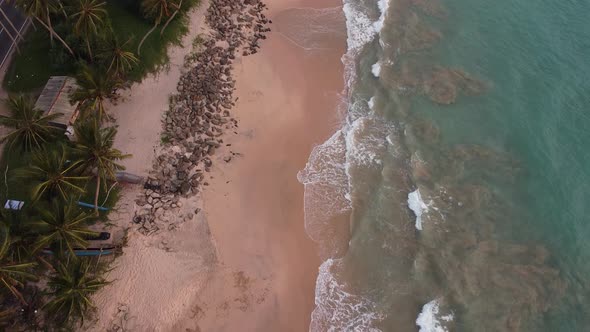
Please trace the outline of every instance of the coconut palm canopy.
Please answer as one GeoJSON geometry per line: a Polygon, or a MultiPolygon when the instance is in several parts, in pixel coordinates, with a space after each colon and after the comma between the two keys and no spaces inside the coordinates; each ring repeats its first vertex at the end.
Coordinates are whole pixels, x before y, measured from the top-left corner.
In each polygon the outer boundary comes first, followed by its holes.
{"type": "Polygon", "coordinates": [[[74,319],[80,318],[83,324],[85,315],[93,306],[91,300],[91,295],[97,292],[99,289],[108,284],[108,282],[98,276],[90,270],[90,265],[87,260],[81,259],[70,261],[68,265],[61,263],[57,266],[56,272],[50,279],[48,283],[53,299],[46,304],[45,308],[54,319],[63,323],[68,322],[74,319]]]}
{"type": "Polygon", "coordinates": [[[59,146],[58,148],[45,151],[40,151],[33,153],[31,163],[28,167],[18,169],[14,171],[15,176],[27,179],[35,184],[31,193],[31,197],[35,201],[44,196],[48,199],[53,199],[59,197],[66,201],[70,194],[82,194],[85,190],[81,187],[81,183],[89,178],[85,176],[81,176],[77,174],[77,168],[81,162],[68,159],[68,154],[64,146],[59,146]]]}
{"type": "Polygon", "coordinates": [[[75,150],[80,161],[80,167],[85,171],[95,171],[97,180],[94,204],[95,206],[95,212],[98,212],[98,199],[101,183],[106,187],[106,181],[110,180],[112,181],[116,180],[116,172],[126,168],[117,162],[131,156],[128,154],[123,154],[120,150],[113,148],[114,141],[117,131],[115,127],[108,127],[100,128],[98,121],[94,118],[89,120],[80,122],[76,124],[77,140],[75,150]]]}
{"type": "Polygon", "coordinates": [[[107,12],[105,8],[106,2],[97,0],[78,0],[70,7],[73,13],[69,16],[73,21],[73,25],[74,33],[85,40],[88,53],[92,59],[93,56],[90,44],[90,40],[95,38],[101,34],[104,27],[107,15],[107,12]]]}
{"type": "Polygon", "coordinates": [[[129,39],[123,43],[120,42],[117,37],[114,35],[104,41],[100,52],[98,56],[107,68],[107,72],[113,73],[115,76],[120,77],[131,70],[140,61],[133,52],[128,49],[131,39],[129,39]]]}
{"type": "Polygon", "coordinates": [[[78,89],[72,94],[71,99],[74,102],[80,102],[82,109],[96,112],[101,121],[105,113],[105,103],[113,94],[113,90],[121,86],[121,82],[105,70],[94,69],[89,67],[83,67],[76,79],[77,79],[78,89]]]}
{"type": "Polygon", "coordinates": [[[68,251],[73,256],[75,248],[86,248],[88,244],[86,237],[98,234],[88,229],[88,223],[90,216],[82,211],[73,200],[69,200],[66,204],[62,204],[58,201],[54,199],[50,208],[41,210],[39,220],[34,223],[35,228],[40,235],[33,251],[37,251],[43,248],[53,246],[61,253],[68,251]]]}
{"type": "Polygon", "coordinates": [[[67,49],[70,54],[74,55],[73,51],[67,43],[54,30],[51,20],[51,15],[58,12],[63,12],[63,5],[61,1],[57,0],[8,0],[7,3],[14,3],[19,8],[28,16],[34,19],[38,23],[42,25],[50,34],[51,38],[55,37],[67,49]]]}
{"type": "Polygon", "coordinates": [[[4,222],[0,222],[0,288],[3,288],[7,290],[21,302],[21,304],[26,305],[26,302],[19,289],[24,287],[24,280],[33,280],[37,278],[29,271],[35,264],[31,262],[27,263],[17,263],[12,260],[9,254],[11,242],[9,228],[4,222]]]}
{"type": "Polygon", "coordinates": [[[0,115],[0,124],[8,127],[11,131],[6,135],[0,139],[2,143],[6,142],[10,148],[17,145],[25,150],[32,150],[38,148],[55,135],[56,129],[49,123],[63,114],[59,113],[45,115],[34,107],[33,99],[22,95],[17,96],[10,96],[5,102],[10,114],[7,116],[0,115]]]}

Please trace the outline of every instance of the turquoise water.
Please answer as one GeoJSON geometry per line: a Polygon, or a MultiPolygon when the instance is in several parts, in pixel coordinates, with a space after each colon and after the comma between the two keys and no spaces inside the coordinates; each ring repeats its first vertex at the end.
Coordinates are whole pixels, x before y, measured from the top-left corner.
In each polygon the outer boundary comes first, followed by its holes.
{"type": "MultiPolygon", "coordinates": [[[[444,3],[455,22],[440,47],[440,55],[448,63],[455,64],[494,83],[494,88],[477,100],[474,109],[480,119],[471,118],[460,125],[481,128],[478,134],[450,135],[449,141],[484,140],[510,153],[521,161],[526,172],[511,191],[518,191],[520,196],[516,203],[526,218],[514,221],[514,227],[507,227],[503,232],[511,232],[513,238],[523,241],[532,240],[545,246],[552,254],[552,265],[559,269],[562,277],[568,287],[563,303],[557,303],[543,318],[542,331],[582,331],[590,329],[588,304],[590,269],[589,221],[590,205],[590,115],[587,108],[590,103],[590,63],[585,55],[590,51],[590,27],[587,23],[587,16],[590,12],[590,3],[581,1],[541,1],[534,3],[522,1],[502,2],[467,1],[448,1],[444,3]]],[[[451,128],[450,120],[437,118],[442,128],[451,128]]],[[[468,107],[459,104],[456,108],[458,112],[469,112],[468,107]]]]}
{"type": "Polygon", "coordinates": [[[590,24],[590,3],[581,1],[492,1],[474,0],[406,1],[344,0],[344,10],[347,15],[349,53],[343,58],[348,70],[346,95],[348,112],[341,131],[315,150],[299,178],[306,186],[306,226],[312,238],[322,244],[326,261],[320,269],[311,331],[341,331],[585,331],[590,330],[590,110],[590,24]],[[343,214],[351,223],[341,222],[343,214]]]}

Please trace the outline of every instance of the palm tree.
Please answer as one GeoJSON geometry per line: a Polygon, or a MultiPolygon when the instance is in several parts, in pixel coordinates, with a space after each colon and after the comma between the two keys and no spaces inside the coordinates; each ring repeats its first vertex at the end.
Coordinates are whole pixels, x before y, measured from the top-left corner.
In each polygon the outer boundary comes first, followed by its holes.
{"type": "Polygon", "coordinates": [[[31,228],[30,219],[26,216],[26,212],[23,210],[15,211],[5,210],[0,212],[5,223],[8,227],[10,231],[10,242],[11,250],[10,252],[12,261],[21,262],[29,261],[33,256],[31,251],[33,242],[34,235],[31,228]]]}
{"type": "Polygon", "coordinates": [[[133,68],[133,66],[139,62],[139,59],[134,54],[125,47],[130,43],[131,39],[129,39],[124,43],[122,45],[114,34],[109,38],[108,38],[99,56],[103,60],[105,64],[108,64],[107,72],[111,73],[116,77],[121,77],[133,68]]]}
{"type": "Polygon", "coordinates": [[[33,188],[31,196],[35,201],[47,193],[49,198],[53,198],[55,195],[59,195],[62,199],[67,200],[69,193],[82,194],[85,190],[77,184],[89,178],[85,176],[80,176],[75,173],[76,169],[80,165],[80,161],[69,161],[64,146],[47,151],[39,151],[33,154],[30,166],[13,171],[17,177],[24,178],[36,184],[33,188]]]}
{"type": "Polygon", "coordinates": [[[175,8],[175,12],[170,16],[162,28],[161,32],[160,33],[161,37],[163,35],[164,31],[169,24],[179,12],[181,8],[183,0],[180,0],[178,4],[172,3],[171,4],[172,7],[175,8]]]}
{"type": "Polygon", "coordinates": [[[81,161],[81,167],[86,171],[96,171],[96,189],[94,203],[95,209],[95,213],[98,213],[98,198],[102,179],[105,186],[107,181],[116,181],[116,172],[126,167],[116,162],[131,156],[127,154],[123,154],[120,150],[113,148],[114,141],[117,131],[115,127],[100,128],[98,121],[89,118],[88,120],[79,122],[76,127],[77,139],[76,150],[81,161]]]}
{"type": "Polygon", "coordinates": [[[35,108],[32,99],[19,94],[19,96],[10,96],[5,102],[10,114],[9,116],[0,115],[0,124],[12,129],[10,133],[0,138],[0,142],[8,142],[10,148],[15,144],[19,144],[26,150],[30,150],[40,147],[42,143],[46,142],[55,132],[55,128],[49,124],[50,122],[60,116],[60,113],[45,115],[40,111],[35,108]]]}
{"type": "Polygon", "coordinates": [[[53,299],[48,302],[44,307],[52,318],[62,323],[66,323],[74,320],[80,318],[83,325],[85,315],[89,309],[94,308],[90,297],[109,282],[95,275],[90,272],[90,263],[86,260],[81,259],[79,260],[73,260],[67,265],[60,263],[57,268],[57,273],[51,277],[48,283],[53,299]]]}
{"type": "Polygon", "coordinates": [[[105,101],[114,95],[114,90],[121,86],[121,82],[102,68],[96,69],[84,67],[78,75],[77,80],[78,88],[71,96],[72,101],[80,103],[83,109],[94,111],[98,112],[98,117],[102,120],[103,115],[106,114],[105,107],[105,101]]]}
{"type": "Polygon", "coordinates": [[[54,200],[51,205],[51,209],[39,209],[40,217],[38,221],[34,222],[35,227],[41,235],[37,240],[33,250],[35,252],[43,248],[56,245],[58,254],[67,252],[73,256],[75,248],[87,248],[88,242],[85,238],[89,236],[94,236],[98,234],[92,231],[87,228],[87,223],[90,217],[79,208],[73,200],[70,200],[65,203],[54,200]]]}
{"type": "Polygon", "coordinates": [[[74,9],[75,12],[69,17],[74,20],[74,32],[76,35],[85,39],[90,58],[94,58],[92,52],[90,45],[90,40],[100,34],[103,27],[104,27],[107,14],[105,7],[106,2],[102,2],[97,0],[77,0],[74,9]]]}
{"type": "Polygon", "coordinates": [[[141,46],[150,34],[162,23],[164,19],[168,19],[163,28],[162,33],[168,24],[176,15],[180,9],[182,4],[182,0],[177,3],[172,0],[142,0],[141,5],[141,9],[145,18],[149,19],[154,21],[154,25],[144,36],[140,42],[137,51],[138,55],[140,55],[141,46]],[[172,15],[171,10],[176,10],[172,15]]]}
{"type": "Polygon", "coordinates": [[[10,3],[14,2],[26,15],[33,18],[43,26],[49,32],[51,37],[56,37],[73,57],[74,53],[67,43],[56,33],[52,26],[50,15],[64,7],[59,0],[9,0],[6,2],[10,3]]]}
{"type": "Polygon", "coordinates": [[[18,289],[20,287],[24,287],[23,280],[33,280],[37,278],[28,271],[36,264],[31,262],[25,263],[15,263],[9,256],[10,242],[9,227],[2,222],[0,225],[0,286],[8,290],[11,294],[17,298],[22,305],[28,305],[22,294],[18,289]]]}

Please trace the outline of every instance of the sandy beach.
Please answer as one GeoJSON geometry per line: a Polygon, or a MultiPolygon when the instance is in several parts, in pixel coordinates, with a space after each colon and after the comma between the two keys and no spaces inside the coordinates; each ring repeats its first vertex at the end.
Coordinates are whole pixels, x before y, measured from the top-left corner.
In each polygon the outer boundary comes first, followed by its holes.
{"type": "MultiPolygon", "coordinates": [[[[314,287],[320,262],[315,245],[304,232],[303,186],[296,179],[297,172],[303,168],[314,145],[323,142],[339,125],[337,106],[342,88],[342,65],[339,60],[345,49],[345,39],[325,50],[306,51],[285,37],[280,15],[285,9],[297,7],[336,7],[342,2],[335,0],[309,2],[281,0],[269,3],[268,17],[275,21],[271,26],[273,30],[257,55],[237,58],[234,64],[237,103],[231,112],[240,125],[235,131],[226,133],[223,139],[226,144],[214,157],[213,167],[200,194],[182,202],[182,206],[168,216],[169,227],[148,236],[138,233],[130,222],[136,207],[134,200],[141,188],[125,188],[118,208],[111,217],[121,230],[129,226],[128,243],[108,278],[114,281],[95,297],[98,308],[96,320],[86,325],[92,330],[102,331],[118,327],[130,331],[307,331],[314,304],[314,287]]],[[[168,106],[168,95],[174,92],[181,73],[184,56],[190,52],[190,46],[172,49],[170,70],[133,86],[122,101],[109,110],[116,116],[119,127],[116,147],[134,156],[125,163],[129,171],[146,176],[160,145],[161,118],[168,106]]],[[[191,14],[191,29],[183,44],[187,45],[202,29],[205,4],[191,14]]]]}

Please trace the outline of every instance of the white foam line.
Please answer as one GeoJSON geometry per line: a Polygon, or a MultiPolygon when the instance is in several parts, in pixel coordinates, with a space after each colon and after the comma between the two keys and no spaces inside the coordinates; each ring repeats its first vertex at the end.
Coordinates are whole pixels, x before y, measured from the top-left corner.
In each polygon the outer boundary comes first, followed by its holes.
{"type": "MultiPolygon", "coordinates": [[[[424,305],[422,311],[418,316],[416,320],[416,325],[420,327],[419,332],[448,332],[448,329],[444,326],[441,323],[438,316],[440,310],[439,301],[435,299],[431,301],[424,305]]],[[[440,319],[446,322],[451,322],[454,318],[453,313],[440,317],[440,319]]]]}
{"type": "Polygon", "coordinates": [[[382,32],[381,31],[384,25],[385,20],[390,4],[390,0],[379,0],[378,5],[381,14],[378,21],[374,23],[373,24],[373,28],[376,33],[382,32]]]}
{"type": "Polygon", "coordinates": [[[358,51],[366,44],[372,41],[376,33],[373,27],[373,24],[369,18],[364,12],[357,10],[353,4],[345,2],[343,6],[343,10],[345,15],[347,28],[347,42],[349,51],[358,51]]]}
{"type": "Polygon", "coordinates": [[[378,78],[380,76],[381,70],[381,65],[378,61],[377,63],[373,64],[371,68],[371,70],[374,76],[378,78]]]}
{"type": "Polygon", "coordinates": [[[413,211],[416,216],[415,222],[415,226],[417,230],[422,230],[422,215],[427,212],[429,207],[422,199],[419,189],[416,190],[408,194],[408,204],[409,208],[413,211]]]}

